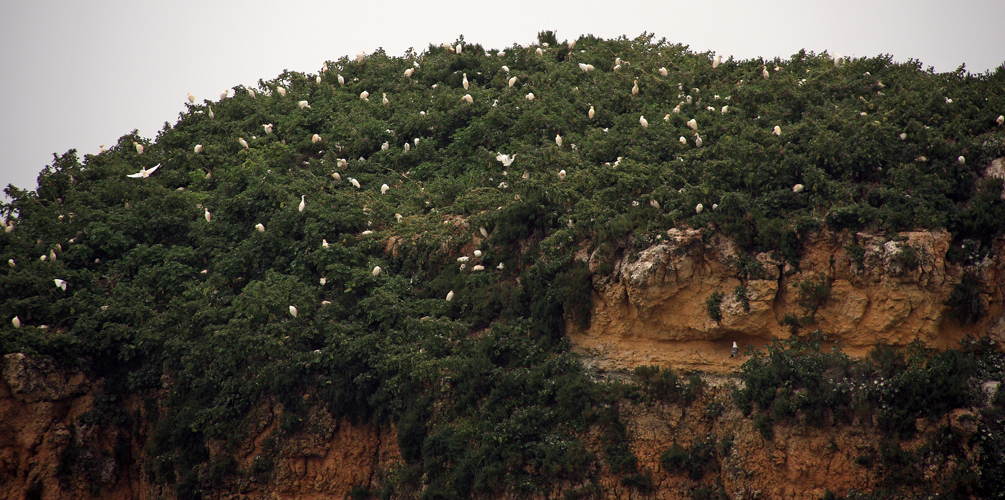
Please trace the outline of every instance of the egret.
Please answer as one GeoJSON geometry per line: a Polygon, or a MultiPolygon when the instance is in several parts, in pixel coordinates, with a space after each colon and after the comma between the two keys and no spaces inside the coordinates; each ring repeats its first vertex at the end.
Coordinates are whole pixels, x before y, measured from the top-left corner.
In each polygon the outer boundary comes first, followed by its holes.
{"type": "Polygon", "coordinates": [[[54,282],[56,287],[61,289],[66,292],[67,285],[67,281],[60,279],[56,278],[58,279],[54,279],[54,282]]]}
{"type": "Polygon", "coordinates": [[[685,137],[684,136],[680,136],[679,141],[682,145],[686,145],[687,142],[685,137]]]}
{"type": "Polygon", "coordinates": [[[47,258],[47,255],[43,255],[45,254],[41,255],[39,259],[44,262],[47,258]]]}
{"type": "Polygon", "coordinates": [[[482,251],[477,249],[473,251],[473,255],[476,257],[481,257],[482,255],[482,251]]]}
{"type": "Polygon", "coordinates": [[[780,136],[781,134],[781,130],[780,126],[776,125],[777,126],[774,126],[772,133],[773,135],[780,136]]]}
{"type": "Polygon", "coordinates": [[[462,84],[465,90],[468,90],[469,88],[469,82],[466,76],[466,73],[463,73],[463,75],[462,84]]]}
{"type": "Polygon", "coordinates": [[[703,144],[703,141],[701,137],[696,132],[695,137],[695,143],[696,147],[701,148],[703,144]]]}
{"type": "Polygon", "coordinates": [[[247,91],[250,97],[255,98],[256,98],[256,94],[254,90],[252,88],[248,88],[247,91]]]}
{"type": "Polygon", "coordinates": [[[15,268],[16,266],[14,259],[10,259],[9,258],[8,263],[11,268],[15,268]]]}
{"type": "Polygon", "coordinates": [[[508,167],[514,162],[515,158],[515,154],[511,156],[507,154],[497,154],[496,160],[502,163],[504,167],[508,167]]]}
{"type": "Polygon", "coordinates": [[[377,276],[381,273],[382,269],[380,266],[375,266],[372,271],[372,275],[376,277],[377,276]]]}
{"type": "Polygon", "coordinates": [[[687,126],[696,132],[698,127],[697,124],[696,119],[692,118],[687,122],[687,126]]]}
{"type": "Polygon", "coordinates": [[[533,93],[529,93],[525,96],[528,101],[532,101],[535,99],[535,95],[533,93]]]}
{"type": "Polygon", "coordinates": [[[770,73],[768,71],[765,64],[762,67],[762,74],[763,78],[767,79],[770,77],[770,73]]]}
{"type": "Polygon", "coordinates": [[[305,199],[305,195],[302,195],[301,200],[298,206],[298,210],[299,212],[303,212],[305,210],[306,206],[305,199]]]}
{"type": "Polygon", "coordinates": [[[15,328],[20,328],[21,324],[21,322],[18,316],[15,316],[12,320],[12,324],[13,324],[15,328]]]}
{"type": "Polygon", "coordinates": [[[360,93],[360,99],[368,102],[369,101],[368,96],[369,96],[369,92],[368,91],[364,91],[360,93]]]}
{"type": "Polygon", "coordinates": [[[420,139],[421,138],[414,138],[413,142],[416,147],[419,145],[420,139]]]}
{"type": "Polygon", "coordinates": [[[350,183],[355,187],[358,189],[361,188],[359,181],[354,178],[350,178],[350,183]]]}
{"type": "Polygon", "coordinates": [[[480,233],[484,238],[488,238],[490,236],[489,235],[486,228],[483,226],[482,225],[479,229],[480,233]]]}
{"type": "Polygon", "coordinates": [[[388,141],[386,141],[382,144],[381,149],[383,151],[384,151],[388,150],[390,146],[388,141]]]}
{"type": "Polygon", "coordinates": [[[634,84],[632,90],[632,95],[634,96],[638,96],[639,92],[638,81],[636,80],[634,80],[634,84]]]}
{"type": "Polygon", "coordinates": [[[495,267],[499,270],[503,270],[504,268],[504,263],[501,262],[495,267]]]}
{"type": "Polygon", "coordinates": [[[265,232],[265,228],[263,224],[261,223],[257,223],[255,226],[255,228],[258,232],[263,233],[265,232]]]}
{"type": "Polygon", "coordinates": [[[508,86],[510,87],[514,87],[518,79],[515,75],[508,80],[508,86]]]}
{"type": "Polygon", "coordinates": [[[315,144],[321,143],[323,141],[322,137],[318,134],[314,134],[312,137],[312,143],[315,144]]]}
{"type": "Polygon", "coordinates": [[[472,271],[475,272],[480,272],[484,270],[485,269],[483,265],[476,265],[472,267],[472,271]]]}
{"type": "Polygon", "coordinates": [[[461,99],[469,104],[473,104],[473,97],[469,94],[465,94],[461,99]]]}
{"type": "Polygon", "coordinates": [[[463,49],[462,44],[457,44],[455,50],[456,54],[461,54],[463,49]]]}
{"type": "Polygon", "coordinates": [[[57,261],[57,257],[54,250],[50,250],[49,256],[51,260],[55,261],[56,259],[57,261]]]}
{"type": "Polygon", "coordinates": [[[309,102],[306,100],[301,100],[303,101],[299,101],[298,105],[301,110],[308,108],[310,108],[309,102]]]}
{"type": "Polygon", "coordinates": [[[714,59],[712,64],[712,68],[716,70],[717,66],[721,63],[722,56],[721,54],[717,54],[714,59]]]}
{"type": "Polygon", "coordinates": [[[536,53],[538,56],[542,56],[543,55],[543,51],[540,47],[536,49],[536,53]]]}
{"type": "Polygon", "coordinates": [[[411,147],[411,145],[410,144],[406,142],[404,145],[404,152],[407,153],[410,151],[411,147]]]}
{"type": "Polygon", "coordinates": [[[686,102],[688,105],[692,104],[693,99],[691,95],[687,95],[686,98],[686,102]]]}
{"type": "Polygon", "coordinates": [[[1005,123],[1005,115],[999,115],[996,120],[996,122],[999,126],[1005,123]]]}
{"type": "Polygon", "coordinates": [[[397,222],[399,223],[403,220],[403,216],[399,213],[396,213],[395,216],[397,222]]]}
{"type": "Polygon", "coordinates": [[[559,171],[558,176],[560,180],[565,180],[565,179],[567,175],[566,171],[563,169],[559,171]]]}
{"type": "Polygon", "coordinates": [[[4,228],[5,233],[10,233],[14,231],[14,226],[13,222],[11,222],[4,228]]]}
{"type": "Polygon", "coordinates": [[[680,109],[681,104],[678,104],[672,111],[673,113],[678,114],[680,113],[681,107],[680,109]]]}
{"type": "Polygon", "coordinates": [[[338,73],[337,77],[338,83],[339,81],[340,86],[344,86],[345,82],[345,81],[342,75],[338,73]]]}
{"type": "Polygon", "coordinates": [[[291,315],[295,318],[297,317],[298,313],[297,309],[295,306],[291,305],[289,307],[289,311],[291,315]]]}
{"type": "Polygon", "coordinates": [[[327,279],[325,277],[321,277],[319,280],[319,284],[322,286],[323,286],[327,283],[327,279]]]}
{"type": "Polygon", "coordinates": [[[238,143],[245,149],[249,149],[249,145],[246,140],[243,139],[243,137],[239,137],[238,139],[238,143]]]}
{"type": "Polygon", "coordinates": [[[285,97],[287,93],[286,89],[284,87],[280,86],[279,85],[276,89],[277,93],[278,93],[283,97],[285,97]]]}
{"type": "Polygon", "coordinates": [[[381,194],[384,195],[389,191],[390,187],[386,184],[382,184],[381,189],[381,194]]]}
{"type": "Polygon", "coordinates": [[[697,214],[703,213],[702,212],[704,208],[702,204],[700,203],[698,203],[695,208],[696,215],[697,214]]]}
{"type": "Polygon", "coordinates": [[[209,210],[208,209],[204,209],[204,217],[207,222],[210,222],[211,220],[211,214],[209,210]]]}
{"type": "Polygon", "coordinates": [[[735,357],[738,353],[738,346],[735,340],[732,344],[731,352],[730,357],[735,357]]]}
{"type": "Polygon", "coordinates": [[[507,73],[511,72],[507,65],[506,67],[505,65],[500,68],[507,73]]]}
{"type": "Polygon", "coordinates": [[[322,80],[321,76],[319,75],[317,76],[316,77],[316,84],[321,84],[322,80]]]}
{"type": "Polygon", "coordinates": [[[215,117],[215,115],[213,111],[211,106],[207,106],[208,108],[208,115],[210,119],[214,119],[215,117]]]}
{"type": "Polygon", "coordinates": [[[906,140],[907,136],[907,134],[905,133],[901,133],[899,136],[901,140],[906,140]]]}
{"type": "Polygon", "coordinates": [[[721,114],[726,114],[728,111],[729,107],[730,106],[726,105],[721,108],[721,114]]]}
{"type": "Polygon", "coordinates": [[[102,154],[106,152],[106,150],[104,144],[100,144],[102,145],[99,145],[99,149],[102,154]]]}
{"type": "Polygon", "coordinates": [[[834,58],[834,66],[837,67],[841,67],[843,64],[843,58],[839,53],[835,53],[834,58]]]}
{"type": "Polygon", "coordinates": [[[643,129],[644,128],[648,128],[648,122],[644,117],[644,115],[640,115],[640,117],[639,122],[643,129]]]}
{"type": "Polygon", "coordinates": [[[455,295],[453,290],[450,290],[446,296],[446,301],[452,301],[455,295]]]}
{"type": "Polygon", "coordinates": [[[188,96],[188,100],[190,103],[194,103],[195,101],[195,97],[192,93],[188,93],[187,98],[188,96]]]}
{"type": "Polygon", "coordinates": [[[389,100],[387,97],[386,93],[382,93],[382,104],[386,106],[387,105],[389,104],[389,100]]]}
{"type": "Polygon", "coordinates": [[[200,144],[199,144],[194,147],[194,153],[196,153],[197,154],[202,152],[203,148],[204,147],[200,144]]]}
{"type": "Polygon", "coordinates": [[[470,257],[468,256],[462,256],[460,257],[456,258],[457,262],[462,263],[468,262],[470,259],[470,257]]]}
{"type": "Polygon", "coordinates": [[[668,76],[668,72],[666,68],[665,67],[661,67],[658,71],[659,73],[662,77],[666,77],[668,76]]]}
{"type": "Polygon", "coordinates": [[[330,247],[330,246],[326,239],[323,239],[322,242],[322,247],[325,249],[329,249],[330,247]]]}
{"type": "Polygon", "coordinates": [[[661,205],[660,204],[657,200],[653,199],[651,199],[650,202],[650,206],[657,209],[661,209],[661,205]]]}
{"type": "Polygon", "coordinates": [[[356,62],[361,64],[364,60],[365,56],[365,51],[361,51],[356,57],[356,62]]]}
{"type": "Polygon", "coordinates": [[[222,101],[226,99],[228,97],[229,93],[229,88],[228,90],[224,90],[220,95],[220,101],[222,101]]]}
{"type": "Polygon", "coordinates": [[[127,177],[134,178],[147,178],[161,166],[158,164],[148,170],[144,167],[141,167],[141,171],[134,174],[128,174],[127,177]]]}
{"type": "Polygon", "coordinates": [[[136,150],[138,154],[143,154],[144,150],[144,146],[143,145],[139,143],[134,141],[134,145],[136,150]]]}
{"type": "Polygon", "coordinates": [[[965,157],[963,156],[959,156],[957,159],[958,163],[961,165],[965,164],[965,157]]]}
{"type": "Polygon", "coordinates": [[[342,179],[340,174],[338,172],[334,172],[330,175],[337,181],[341,182],[342,179]]]}
{"type": "Polygon", "coordinates": [[[587,64],[583,63],[579,63],[578,65],[582,72],[583,71],[584,73],[588,72],[589,69],[587,64]]]}
{"type": "Polygon", "coordinates": [[[719,205],[714,203],[712,206],[712,210],[715,211],[717,210],[718,206],[719,205]]]}
{"type": "Polygon", "coordinates": [[[795,184],[792,189],[793,193],[798,193],[802,192],[805,188],[803,184],[795,184]]]}
{"type": "Polygon", "coordinates": [[[267,135],[272,133],[273,131],[273,127],[274,127],[272,123],[268,123],[270,124],[265,124],[264,123],[263,128],[267,135]]]}
{"type": "Polygon", "coordinates": [[[557,134],[555,138],[555,142],[560,148],[562,145],[562,136],[561,138],[560,134],[557,134]]]}
{"type": "Polygon", "coordinates": [[[588,117],[591,119],[593,119],[595,115],[595,110],[593,105],[591,105],[589,110],[588,113],[588,117]]]}

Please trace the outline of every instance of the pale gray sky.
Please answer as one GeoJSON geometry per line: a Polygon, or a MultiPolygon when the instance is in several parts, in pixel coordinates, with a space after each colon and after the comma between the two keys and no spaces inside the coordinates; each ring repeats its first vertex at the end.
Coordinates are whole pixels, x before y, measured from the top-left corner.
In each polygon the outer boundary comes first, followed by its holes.
{"type": "Polygon", "coordinates": [[[38,172],[51,162],[52,154],[75,148],[80,154],[97,152],[99,144],[110,145],[134,129],[152,139],[166,122],[175,123],[188,93],[215,101],[223,89],[273,78],[286,69],[316,73],[323,61],[382,47],[390,56],[402,55],[410,46],[421,52],[430,43],[452,42],[462,33],[467,41],[496,49],[535,41],[537,31],[555,30],[560,41],[588,33],[604,38],[635,37],[646,31],[697,51],[716,51],[739,58],[790,56],[803,48],[855,57],[891,54],[896,62],[916,59],[940,72],[952,71],[964,62],[971,73],[992,70],[1005,60],[1005,0],[851,0],[843,1],[767,0],[663,0],[554,2],[515,0],[497,2],[311,1],[90,1],[10,0],[0,4],[0,171],[0,190],[9,184],[34,189],[38,172]]]}

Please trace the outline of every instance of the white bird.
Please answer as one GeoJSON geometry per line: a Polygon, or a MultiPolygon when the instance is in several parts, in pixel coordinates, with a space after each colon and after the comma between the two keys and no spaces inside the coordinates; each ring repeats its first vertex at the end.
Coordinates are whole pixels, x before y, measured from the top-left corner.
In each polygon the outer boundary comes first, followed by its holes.
{"type": "Polygon", "coordinates": [[[410,144],[406,142],[404,145],[404,152],[406,153],[410,152],[411,146],[410,144]]]}
{"type": "Polygon", "coordinates": [[[369,92],[367,91],[363,91],[360,95],[360,99],[368,102],[369,101],[368,96],[369,96],[369,92]]]}
{"type": "Polygon", "coordinates": [[[285,97],[287,93],[286,89],[285,88],[281,86],[277,86],[276,91],[283,97],[285,97]]]}
{"type": "Polygon", "coordinates": [[[10,259],[9,258],[8,263],[11,268],[15,268],[16,266],[14,259],[10,259]]]}
{"type": "Polygon", "coordinates": [[[372,271],[372,275],[374,276],[378,276],[381,273],[382,269],[380,266],[375,266],[372,271]]]}
{"type": "Polygon", "coordinates": [[[907,134],[905,133],[901,133],[899,136],[901,140],[906,140],[907,136],[907,134]]]}
{"type": "Polygon", "coordinates": [[[325,250],[326,249],[330,248],[330,246],[326,239],[323,239],[322,242],[322,246],[325,250]]]}
{"type": "Polygon", "coordinates": [[[43,262],[48,258],[48,256],[43,254],[43,255],[40,256],[40,261],[44,261],[43,262]]]}
{"type": "Polygon", "coordinates": [[[766,66],[762,66],[762,74],[763,78],[768,79],[770,76],[770,74],[767,69],[766,66]]]}
{"type": "Polygon", "coordinates": [[[395,216],[397,222],[399,223],[403,220],[403,216],[399,213],[396,213],[395,216]]]}
{"type": "Polygon", "coordinates": [[[650,206],[654,207],[652,208],[660,209],[661,207],[660,203],[656,200],[655,199],[651,199],[650,202],[650,206]]]}
{"type": "Polygon", "coordinates": [[[455,50],[456,54],[461,54],[463,49],[462,44],[457,44],[455,50]]]}
{"type": "Polygon", "coordinates": [[[965,164],[965,157],[963,156],[959,156],[957,159],[958,163],[961,165],[965,164]]]}
{"type": "Polygon", "coordinates": [[[298,206],[298,208],[299,212],[303,212],[305,210],[306,206],[305,199],[305,195],[302,195],[301,200],[298,206]]]}
{"type": "Polygon", "coordinates": [[[215,117],[215,115],[213,111],[211,106],[207,106],[208,108],[208,115],[210,119],[214,119],[215,117]]]}
{"type": "Polygon", "coordinates": [[[247,142],[243,137],[239,137],[238,139],[238,143],[245,149],[249,149],[249,146],[247,142]]]}
{"type": "Polygon", "coordinates": [[[486,228],[483,226],[482,225],[479,229],[480,233],[484,238],[488,238],[490,236],[489,235],[486,228]]]}
{"type": "Polygon", "coordinates": [[[996,122],[999,126],[1005,123],[1005,115],[999,115],[996,120],[996,122]]]}
{"type": "Polygon", "coordinates": [[[730,357],[735,357],[738,353],[738,346],[735,340],[732,344],[731,352],[730,357]]]}
{"type": "Polygon", "coordinates": [[[211,220],[211,214],[209,210],[208,209],[204,209],[204,217],[207,222],[210,222],[211,220]]]}
{"type": "Polygon", "coordinates": [[[340,86],[344,86],[345,82],[344,77],[340,74],[338,74],[337,77],[338,83],[339,81],[340,86]]]}
{"type": "Polygon", "coordinates": [[[386,184],[382,184],[381,189],[381,194],[383,195],[387,193],[389,191],[390,187],[386,184]]]}
{"type": "Polygon", "coordinates": [[[361,187],[359,181],[354,178],[350,178],[350,183],[355,187],[358,189],[361,187]]]}
{"type": "Polygon", "coordinates": [[[662,77],[666,77],[668,76],[668,72],[666,68],[665,67],[661,67],[658,71],[659,73],[662,77]]]}
{"type": "Polygon", "coordinates": [[[322,80],[322,77],[319,75],[317,75],[315,81],[316,79],[316,84],[321,84],[322,80]]]}
{"type": "Polygon", "coordinates": [[[839,53],[835,53],[834,60],[834,65],[835,67],[839,67],[843,65],[843,58],[839,53]]]}
{"type": "Polygon", "coordinates": [[[263,128],[267,135],[272,133],[273,131],[273,127],[274,127],[272,123],[268,123],[270,124],[265,124],[264,123],[263,128]]]}
{"type": "Polygon", "coordinates": [[[314,134],[312,137],[312,143],[315,144],[321,143],[323,141],[322,137],[318,134],[314,134]]]}
{"type": "Polygon", "coordinates": [[[21,322],[18,316],[16,316],[12,319],[12,323],[16,329],[21,327],[21,322]]]}
{"type": "Polygon", "coordinates": [[[255,225],[255,228],[258,232],[263,233],[265,232],[265,228],[263,224],[261,223],[259,223],[255,225]]]}
{"type": "Polygon", "coordinates": [[[719,205],[714,203],[712,206],[712,210],[715,211],[717,210],[718,206],[719,205]]]}
{"type": "Polygon", "coordinates": [[[134,145],[136,150],[138,154],[143,154],[144,150],[144,146],[143,145],[139,143],[134,141],[134,145]]]}
{"type": "Polygon", "coordinates": [[[420,138],[414,138],[413,142],[416,147],[418,146],[420,142],[420,138]]]}
{"type": "Polygon", "coordinates": [[[632,95],[634,96],[638,96],[639,92],[638,81],[636,80],[634,80],[634,84],[632,90],[632,95]]]}
{"type": "Polygon", "coordinates": [[[803,184],[795,184],[792,189],[793,193],[798,193],[802,192],[805,188],[803,184]]]}
{"type": "Polygon", "coordinates": [[[555,142],[560,148],[562,145],[562,136],[561,138],[560,134],[557,134],[555,138],[555,142]]]}
{"type": "Polygon", "coordinates": [[[134,174],[128,174],[127,177],[134,178],[147,178],[161,166],[158,164],[148,170],[145,167],[141,167],[141,171],[134,174]]]}
{"type": "Polygon", "coordinates": [[[695,210],[696,214],[700,214],[703,210],[704,209],[703,204],[699,203],[698,203],[695,208],[695,210]]]}
{"type": "Polygon", "coordinates": [[[383,151],[384,151],[388,150],[390,146],[388,141],[386,141],[382,144],[381,149],[383,151]]]}
{"type": "Polygon", "coordinates": [[[455,295],[453,290],[450,290],[446,296],[446,301],[452,301],[455,295]]]}
{"type": "Polygon", "coordinates": [[[621,69],[621,65],[620,64],[616,64],[613,68],[613,71],[619,71],[621,69]]]}
{"type": "Polygon", "coordinates": [[[67,283],[65,280],[59,279],[54,279],[54,282],[56,287],[61,289],[65,292],[67,287],[67,283]]]}
{"type": "Polygon", "coordinates": [[[462,263],[468,262],[470,259],[470,257],[468,256],[461,256],[456,259],[457,262],[462,263]]]}
{"type": "Polygon", "coordinates": [[[465,94],[461,99],[469,104],[473,104],[473,97],[469,94],[465,94]]]}
{"type": "Polygon", "coordinates": [[[503,70],[507,73],[511,72],[510,71],[510,70],[507,65],[506,67],[505,65],[500,68],[503,70]]]}
{"type": "Polygon", "coordinates": [[[565,180],[565,179],[567,175],[566,171],[563,169],[558,172],[558,176],[560,180],[565,180]]]}
{"type": "Polygon", "coordinates": [[[712,64],[712,68],[716,70],[717,66],[721,63],[722,56],[721,54],[717,54],[714,59],[712,64]]]}
{"type": "Polygon", "coordinates": [[[54,261],[58,259],[54,250],[50,249],[50,251],[49,255],[50,259],[54,261]]]}
{"type": "Polygon", "coordinates": [[[591,119],[593,119],[595,115],[595,110],[593,105],[591,105],[589,110],[588,113],[588,117],[591,119]]]}
{"type": "Polygon", "coordinates": [[[187,97],[189,102],[192,103],[196,102],[195,101],[195,97],[192,93],[188,93],[187,97]]]}
{"type": "Polygon", "coordinates": [[[589,71],[589,67],[587,64],[583,63],[579,63],[578,65],[582,72],[583,71],[585,73],[589,71]]]}
{"type": "Polygon", "coordinates": [[[508,80],[508,86],[510,87],[514,87],[517,81],[517,77],[515,75],[508,80]]]}
{"type": "Polygon", "coordinates": [[[679,141],[682,145],[686,145],[687,141],[685,137],[684,136],[680,136],[679,141]]]}
{"type": "Polygon", "coordinates": [[[253,88],[248,88],[247,91],[250,97],[255,98],[256,98],[256,93],[253,88]]]}
{"type": "Polygon", "coordinates": [[[289,311],[291,315],[295,318],[297,317],[298,313],[297,309],[295,306],[291,305],[289,307],[289,311]]]}
{"type": "Polygon", "coordinates": [[[476,257],[481,257],[482,255],[482,251],[477,249],[473,251],[473,255],[476,257]]]}
{"type": "Polygon", "coordinates": [[[404,71],[404,76],[410,78],[414,72],[414,68],[409,68],[404,71]]]}
{"type": "Polygon", "coordinates": [[[514,162],[515,158],[515,154],[511,156],[507,154],[497,154],[496,160],[502,163],[504,167],[508,167],[514,162]]]}
{"type": "Polygon", "coordinates": [[[536,53],[538,56],[542,56],[543,55],[543,51],[540,47],[536,49],[536,53]]]}
{"type": "Polygon", "coordinates": [[[333,172],[331,175],[335,180],[340,182],[342,180],[341,175],[337,172],[333,172]]]}
{"type": "Polygon", "coordinates": [[[772,133],[773,135],[780,136],[781,134],[781,130],[780,126],[776,126],[778,125],[774,126],[772,133]]]}
{"type": "Polygon", "coordinates": [[[226,99],[228,97],[229,93],[229,89],[222,92],[221,92],[220,96],[220,100],[222,101],[226,99]]]}
{"type": "Polygon", "coordinates": [[[386,106],[387,105],[389,104],[389,100],[387,97],[386,93],[382,93],[382,104],[386,106]]]}
{"type": "Polygon", "coordinates": [[[703,144],[703,141],[701,137],[696,132],[695,137],[695,141],[696,147],[701,148],[703,144]]]}
{"type": "Polygon", "coordinates": [[[729,107],[730,106],[726,105],[721,108],[721,112],[722,114],[726,114],[728,111],[729,107]]]}
{"type": "Polygon", "coordinates": [[[499,270],[503,270],[505,266],[504,267],[504,263],[501,262],[495,267],[499,270]]]}
{"type": "Polygon", "coordinates": [[[687,122],[687,126],[696,132],[698,127],[697,124],[696,119],[693,118],[687,122]]]}
{"type": "Polygon", "coordinates": [[[298,105],[301,110],[308,108],[310,108],[309,102],[306,100],[301,100],[303,101],[299,101],[298,105]]]}
{"type": "Polygon", "coordinates": [[[356,61],[357,63],[361,63],[364,61],[365,55],[365,51],[361,51],[356,57],[356,61]]]}
{"type": "Polygon", "coordinates": [[[466,76],[466,73],[463,73],[463,75],[462,84],[465,90],[468,90],[469,88],[469,82],[466,76]]]}
{"type": "Polygon", "coordinates": [[[200,144],[199,144],[194,147],[194,152],[197,153],[197,154],[202,152],[203,148],[204,147],[200,144]]]}
{"type": "Polygon", "coordinates": [[[319,280],[319,284],[322,286],[323,286],[327,283],[327,279],[325,277],[321,277],[319,280]]]}
{"type": "Polygon", "coordinates": [[[648,121],[643,117],[645,116],[640,116],[639,122],[643,129],[644,128],[648,128],[648,121]]]}
{"type": "Polygon", "coordinates": [[[535,99],[535,95],[533,93],[529,93],[525,96],[528,101],[532,101],[535,99]]]}
{"type": "Polygon", "coordinates": [[[476,265],[472,267],[472,271],[475,272],[479,272],[484,270],[484,266],[482,265],[476,265]]]}
{"type": "Polygon", "coordinates": [[[106,152],[105,146],[106,145],[102,144],[100,146],[99,144],[99,149],[102,154],[106,152]]]}

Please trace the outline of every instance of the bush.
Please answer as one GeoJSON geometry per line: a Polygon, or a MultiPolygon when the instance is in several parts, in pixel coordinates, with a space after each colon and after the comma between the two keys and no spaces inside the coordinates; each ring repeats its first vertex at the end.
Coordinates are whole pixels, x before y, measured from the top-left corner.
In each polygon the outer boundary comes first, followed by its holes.
{"type": "Polygon", "coordinates": [[[979,322],[986,314],[984,303],[980,296],[981,284],[979,277],[972,270],[963,274],[959,283],[955,285],[949,297],[944,303],[950,310],[949,315],[963,326],[979,322]]]}
{"type": "Polygon", "coordinates": [[[722,317],[721,305],[724,295],[720,292],[716,291],[706,300],[706,309],[710,318],[717,322],[721,321],[723,316],[722,317]]]}

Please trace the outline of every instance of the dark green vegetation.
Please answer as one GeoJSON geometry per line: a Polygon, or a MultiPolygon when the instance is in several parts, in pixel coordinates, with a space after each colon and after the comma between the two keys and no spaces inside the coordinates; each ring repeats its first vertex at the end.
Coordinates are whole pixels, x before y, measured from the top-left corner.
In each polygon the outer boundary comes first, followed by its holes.
{"type": "MultiPolygon", "coordinates": [[[[618,255],[644,247],[672,226],[708,227],[731,236],[746,252],[770,250],[797,262],[801,238],[820,227],[881,230],[947,227],[954,235],[959,260],[979,260],[1005,228],[1000,180],[980,179],[981,166],[1005,153],[1005,129],[994,122],[1005,107],[1005,69],[984,75],[924,72],[919,62],[895,63],[887,56],[850,60],[838,68],[827,55],[801,52],[786,60],[728,60],[712,70],[711,56],[646,36],[608,41],[582,36],[570,51],[545,32],[544,54],[514,46],[502,58],[474,43],[459,55],[438,47],[396,58],[377,51],[360,63],[342,57],[320,78],[290,71],[222,102],[196,104],[152,141],[130,133],[104,154],[79,159],[71,150],[40,173],[37,193],[7,188],[13,201],[0,209],[16,230],[0,233],[0,257],[17,262],[0,273],[0,351],[45,356],[86,369],[108,395],[90,420],[136,430],[141,422],[118,406],[131,393],[148,397],[147,477],[175,487],[180,498],[196,498],[238,473],[268,482],[274,463],[267,452],[242,472],[230,454],[251,432],[245,416],[271,397],[284,407],[280,426],[265,448],[277,450],[286,435],[305,429],[310,407],[322,404],[338,419],[396,425],[404,465],[381,492],[353,491],[354,498],[401,491],[430,499],[542,492],[593,496],[597,474],[611,471],[642,492],[652,487],[651,477],[638,469],[617,411],[617,392],[587,378],[564,338],[566,323],[589,324],[591,272],[572,256],[581,248],[601,250],[603,272],[618,255]],[[588,429],[600,429],[601,450],[588,450],[582,437],[588,429]],[[125,176],[158,164],[162,167],[145,180],[125,176]],[[484,253],[461,267],[456,259],[476,248],[484,253]],[[498,152],[517,156],[508,169],[495,159],[498,152]],[[685,123],[696,118],[703,147],[685,123]],[[226,444],[211,457],[210,440],[226,444]],[[55,278],[69,282],[65,291],[52,285],[55,278]]],[[[771,418],[847,419],[858,407],[829,390],[804,403],[798,393],[774,390],[787,373],[750,379],[743,401],[771,418]]],[[[873,398],[893,435],[911,434],[906,419],[942,408],[900,392],[873,398]]],[[[701,387],[668,371],[637,374],[655,401],[687,402],[701,387]]],[[[976,362],[957,352],[897,370],[897,377],[924,376],[929,371],[976,362]]],[[[808,314],[826,300],[826,283],[808,282],[804,291],[808,314]]],[[[952,298],[964,322],[974,317],[971,288],[952,298]]],[[[837,384],[815,370],[816,378],[800,384],[837,384]]],[[[68,472],[82,453],[68,447],[68,472]]],[[[792,351],[770,351],[757,364],[792,351]]],[[[828,355],[808,353],[807,364],[828,355]]]]}

